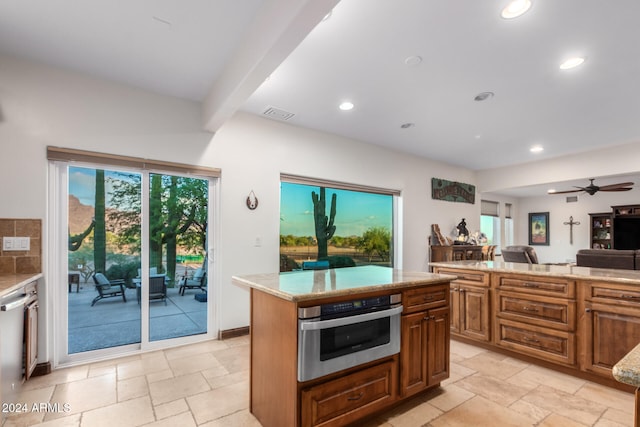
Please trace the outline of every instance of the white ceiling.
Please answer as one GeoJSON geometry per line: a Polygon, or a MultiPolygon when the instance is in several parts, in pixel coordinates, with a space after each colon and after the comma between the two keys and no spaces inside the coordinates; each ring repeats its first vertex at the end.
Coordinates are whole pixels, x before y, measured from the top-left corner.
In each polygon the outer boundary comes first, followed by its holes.
{"type": "Polygon", "coordinates": [[[499,17],[508,0],[296,0],[133,0],[122,4],[105,0],[0,0],[0,53],[20,56],[158,92],[203,102],[204,128],[214,131],[238,109],[261,115],[270,106],[295,114],[287,122],[293,125],[314,128],[471,169],[481,170],[560,156],[640,140],[640,24],[640,3],[636,0],[533,0],[531,11],[512,21],[499,17]],[[577,69],[562,71],[557,67],[568,55],[586,55],[587,61],[577,69]],[[338,111],[339,102],[349,99],[356,105],[351,112],[338,111]],[[484,102],[473,101],[477,93],[491,91],[496,96],[484,102]],[[546,148],[540,155],[528,152],[534,143],[546,148]],[[407,66],[407,58],[420,55],[422,63],[407,66]],[[333,8],[330,19],[321,20],[333,8]],[[415,124],[402,130],[403,123],[415,124]]]}

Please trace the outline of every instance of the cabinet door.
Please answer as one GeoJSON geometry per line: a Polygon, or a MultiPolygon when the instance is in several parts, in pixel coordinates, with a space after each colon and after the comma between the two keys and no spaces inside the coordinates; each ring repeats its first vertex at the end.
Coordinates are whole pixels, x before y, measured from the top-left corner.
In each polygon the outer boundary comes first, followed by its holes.
{"type": "Polygon", "coordinates": [[[484,288],[460,285],[459,288],[460,317],[459,322],[460,333],[465,336],[483,341],[490,341],[490,328],[489,324],[490,320],[489,305],[489,290],[484,288]]]}
{"type": "Polygon", "coordinates": [[[401,392],[403,396],[408,396],[418,392],[426,388],[428,384],[427,367],[427,325],[426,320],[427,316],[427,312],[419,312],[402,316],[401,353],[401,392]]]}
{"type": "Polygon", "coordinates": [[[586,302],[583,320],[585,335],[583,352],[584,356],[582,369],[610,378],[614,378],[611,373],[612,367],[640,342],[640,309],[586,302]]]}
{"type": "Polygon", "coordinates": [[[427,350],[428,355],[427,360],[427,368],[428,386],[437,384],[449,377],[450,332],[449,309],[445,307],[428,311],[427,331],[428,335],[427,350]]]}

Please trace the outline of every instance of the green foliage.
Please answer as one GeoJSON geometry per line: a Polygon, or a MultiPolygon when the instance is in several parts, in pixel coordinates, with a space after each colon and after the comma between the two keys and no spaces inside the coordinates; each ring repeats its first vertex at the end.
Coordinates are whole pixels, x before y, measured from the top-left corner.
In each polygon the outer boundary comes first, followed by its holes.
{"type": "Polygon", "coordinates": [[[106,234],[105,211],[105,174],[104,170],[96,170],[95,183],[95,206],[94,219],[95,223],[94,228],[94,268],[96,272],[104,273],[106,268],[106,234]]]}
{"type": "Polygon", "coordinates": [[[369,257],[370,262],[373,256],[378,255],[381,259],[385,261],[389,259],[389,257],[391,246],[391,233],[386,227],[374,227],[367,230],[360,239],[356,247],[366,255],[369,257]]]}
{"type": "Polygon", "coordinates": [[[130,260],[119,263],[115,263],[110,266],[105,274],[110,280],[117,279],[124,279],[128,287],[133,287],[132,279],[138,277],[138,270],[140,267],[139,261],[135,260],[130,260]]]}
{"type": "Polygon", "coordinates": [[[330,212],[329,216],[326,215],[326,190],[324,187],[320,187],[318,196],[314,190],[311,195],[314,208],[314,215],[315,233],[318,245],[318,259],[327,257],[328,253],[328,242],[333,236],[336,230],[334,223],[336,212],[336,204],[337,196],[334,192],[332,196],[330,212]]]}

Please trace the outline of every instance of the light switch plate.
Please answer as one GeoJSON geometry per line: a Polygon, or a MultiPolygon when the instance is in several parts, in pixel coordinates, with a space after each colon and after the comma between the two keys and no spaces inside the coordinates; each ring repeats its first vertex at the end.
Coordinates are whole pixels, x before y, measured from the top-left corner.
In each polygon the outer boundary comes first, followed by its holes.
{"type": "Polygon", "coordinates": [[[4,236],[3,241],[2,247],[3,251],[30,251],[30,237],[10,237],[4,236]]]}

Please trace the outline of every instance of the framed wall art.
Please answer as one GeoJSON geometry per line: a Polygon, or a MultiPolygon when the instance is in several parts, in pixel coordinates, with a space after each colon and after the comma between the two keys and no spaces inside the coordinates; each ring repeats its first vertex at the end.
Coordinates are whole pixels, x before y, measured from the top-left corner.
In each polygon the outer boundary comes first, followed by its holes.
{"type": "Polygon", "coordinates": [[[529,245],[549,245],[549,212],[539,212],[537,213],[529,213],[529,245]]]}

